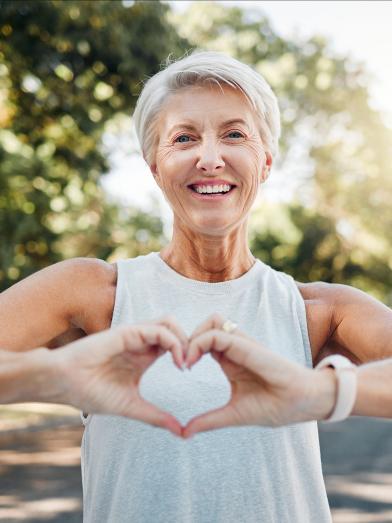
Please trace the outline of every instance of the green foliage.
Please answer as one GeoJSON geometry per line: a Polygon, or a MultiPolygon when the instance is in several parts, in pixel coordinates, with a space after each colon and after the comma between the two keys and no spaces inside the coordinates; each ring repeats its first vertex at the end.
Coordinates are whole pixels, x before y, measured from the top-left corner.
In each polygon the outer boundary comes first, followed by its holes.
{"type": "Polygon", "coordinates": [[[386,293],[386,289],[392,289],[392,272],[386,264],[371,252],[365,252],[362,248],[354,247],[336,232],[336,223],[331,219],[313,210],[308,210],[297,203],[285,208],[279,206],[264,213],[260,208],[259,215],[259,220],[255,219],[251,235],[252,253],[277,270],[291,274],[295,280],[303,282],[314,281],[322,281],[332,283],[348,283],[360,288],[389,303],[390,296],[386,293]],[[269,223],[272,217],[274,222],[269,223]]]}
{"type": "Polygon", "coordinates": [[[118,1],[48,1],[0,1],[0,238],[0,289],[6,288],[17,280],[45,266],[71,256],[94,256],[104,258],[120,249],[123,254],[133,255],[159,246],[162,240],[162,229],[159,219],[131,210],[122,210],[109,202],[100,184],[100,176],[109,170],[101,145],[102,135],[108,122],[120,114],[131,114],[143,80],[157,71],[161,63],[169,53],[182,54],[185,44],[166,21],[165,14],[168,8],[158,2],[136,2],[129,7],[118,1]]]}

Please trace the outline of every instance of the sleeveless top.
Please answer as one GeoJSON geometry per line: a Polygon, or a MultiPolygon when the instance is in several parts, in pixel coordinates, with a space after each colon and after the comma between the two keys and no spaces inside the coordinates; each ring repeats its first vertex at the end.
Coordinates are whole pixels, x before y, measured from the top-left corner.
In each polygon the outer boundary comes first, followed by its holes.
{"type": "MultiPolygon", "coordinates": [[[[85,428],[82,444],[82,473],[85,523],[237,523],[242,522],[291,523],[330,522],[331,518],[322,474],[317,423],[311,422],[276,428],[258,426],[232,427],[197,434],[189,440],[183,440],[162,429],[119,416],[89,415],[84,420],[85,428]]],[[[159,319],[168,314],[173,315],[188,335],[207,317],[216,312],[238,324],[239,328],[274,352],[308,367],[312,365],[304,302],[292,277],[274,270],[260,261],[256,262],[248,272],[235,280],[213,283],[192,280],[177,273],[160,258],[159,253],[118,261],[118,277],[112,327],[122,324],[135,324],[159,319]]],[[[208,353],[189,371],[182,372],[173,364],[171,353],[165,353],[146,371],[141,380],[140,391],[143,397],[176,416],[183,425],[197,414],[226,404],[230,397],[230,385],[218,363],[208,353]]]]}

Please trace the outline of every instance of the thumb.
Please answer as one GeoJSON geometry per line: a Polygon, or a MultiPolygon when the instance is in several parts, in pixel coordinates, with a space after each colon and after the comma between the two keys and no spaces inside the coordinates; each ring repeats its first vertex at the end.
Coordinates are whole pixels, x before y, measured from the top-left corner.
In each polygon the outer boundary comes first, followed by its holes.
{"type": "Polygon", "coordinates": [[[186,439],[191,437],[196,433],[232,426],[242,425],[239,415],[236,412],[232,405],[228,404],[224,406],[207,412],[191,419],[182,431],[182,437],[186,439]]]}
{"type": "Polygon", "coordinates": [[[177,419],[167,412],[161,410],[153,404],[140,397],[135,399],[131,406],[120,414],[124,416],[144,422],[154,426],[168,430],[177,436],[181,437],[182,433],[182,427],[177,419]]]}

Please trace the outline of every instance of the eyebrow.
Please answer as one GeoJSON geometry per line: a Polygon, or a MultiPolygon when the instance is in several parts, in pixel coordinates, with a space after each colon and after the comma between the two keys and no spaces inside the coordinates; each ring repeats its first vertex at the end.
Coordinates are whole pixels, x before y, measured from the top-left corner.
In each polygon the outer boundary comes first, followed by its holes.
{"type": "MultiPolygon", "coordinates": [[[[169,129],[168,133],[169,135],[173,133],[176,129],[180,128],[181,129],[191,130],[195,130],[196,128],[193,124],[185,122],[184,123],[176,124],[169,129]]],[[[244,125],[249,128],[248,123],[243,119],[239,118],[235,118],[223,122],[220,126],[221,127],[226,127],[230,125],[236,124],[240,124],[244,125]]]]}

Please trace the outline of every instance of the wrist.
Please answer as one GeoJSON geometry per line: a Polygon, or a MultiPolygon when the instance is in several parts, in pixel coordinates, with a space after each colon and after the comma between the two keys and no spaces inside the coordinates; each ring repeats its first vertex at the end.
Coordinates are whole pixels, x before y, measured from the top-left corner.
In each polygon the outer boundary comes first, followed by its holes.
{"type": "Polygon", "coordinates": [[[59,403],[63,403],[64,389],[64,381],[62,378],[62,370],[60,364],[61,362],[57,356],[56,351],[45,348],[39,348],[23,353],[27,358],[25,382],[21,384],[21,390],[24,391],[25,399],[20,401],[59,403]]]}
{"type": "Polygon", "coordinates": [[[343,420],[350,416],[356,399],[357,391],[357,379],[356,366],[347,358],[339,354],[335,354],[327,357],[322,360],[317,364],[316,369],[318,371],[325,369],[332,368],[334,373],[336,376],[336,394],[335,403],[332,412],[323,420],[325,421],[334,422],[343,420]]]}
{"type": "Polygon", "coordinates": [[[62,381],[58,377],[58,370],[51,351],[45,348],[37,348],[29,351],[18,353],[10,353],[7,351],[2,351],[1,365],[0,372],[1,376],[0,385],[0,399],[1,403],[31,402],[56,402],[61,394],[62,381]]]}
{"type": "Polygon", "coordinates": [[[312,378],[311,382],[310,403],[310,413],[312,417],[310,419],[318,421],[327,419],[333,411],[336,403],[338,382],[335,371],[331,368],[326,368],[319,370],[312,370],[311,373],[312,378]]]}

